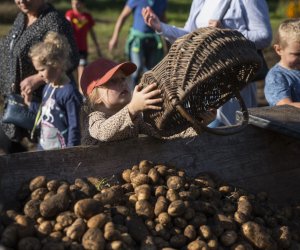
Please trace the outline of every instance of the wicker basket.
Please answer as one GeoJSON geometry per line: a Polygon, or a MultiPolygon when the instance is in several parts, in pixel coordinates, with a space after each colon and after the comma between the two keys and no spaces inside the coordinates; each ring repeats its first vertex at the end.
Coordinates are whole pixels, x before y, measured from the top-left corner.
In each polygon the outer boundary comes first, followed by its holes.
{"type": "Polygon", "coordinates": [[[144,117],[145,121],[156,127],[162,136],[169,136],[180,132],[186,129],[192,125],[199,133],[204,129],[211,132],[219,134],[231,134],[239,131],[248,123],[248,114],[247,109],[239,93],[247,84],[259,69],[261,65],[261,60],[256,51],[255,44],[246,39],[242,34],[237,31],[224,29],[208,28],[201,28],[176,40],[171,47],[167,56],[157,65],[152,70],[145,73],[141,79],[141,83],[144,87],[155,82],[158,84],[158,88],[162,91],[163,102],[161,111],[148,111],[144,112],[144,117]],[[242,122],[225,131],[218,129],[209,129],[202,125],[202,121],[201,114],[213,108],[216,109],[220,107],[232,97],[237,97],[240,103],[244,118],[242,122]]]}

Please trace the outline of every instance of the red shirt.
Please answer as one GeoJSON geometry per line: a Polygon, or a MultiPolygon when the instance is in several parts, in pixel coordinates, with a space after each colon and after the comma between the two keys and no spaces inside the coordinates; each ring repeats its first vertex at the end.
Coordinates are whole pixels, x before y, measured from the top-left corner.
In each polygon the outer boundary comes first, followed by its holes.
{"type": "Polygon", "coordinates": [[[90,29],[94,26],[95,22],[91,15],[89,13],[83,12],[82,13],[76,12],[72,10],[68,10],[65,15],[66,19],[71,22],[72,27],[73,27],[75,38],[79,51],[86,51],[88,50],[87,41],[87,35],[90,29]]]}

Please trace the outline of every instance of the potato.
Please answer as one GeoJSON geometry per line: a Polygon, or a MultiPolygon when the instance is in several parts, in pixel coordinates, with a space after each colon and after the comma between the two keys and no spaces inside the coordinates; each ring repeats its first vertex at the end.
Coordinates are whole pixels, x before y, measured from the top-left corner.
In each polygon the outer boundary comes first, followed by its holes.
{"type": "Polygon", "coordinates": [[[146,160],[144,160],[140,162],[139,165],[139,169],[140,173],[144,174],[148,174],[149,170],[154,166],[153,162],[146,160]]]}
{"type": "Polygon", "coordinates": [[[182,189],[184,185],[184,181],[182,177],[176,176],[170,176],[167,180],[167,185],[169,189],[178,190],[182,189]]]}
{"type": "Polygon", "coordinates": [[[237,211],[235,215],[235,220],[240,224],[242,224],[248,221],[251,217],[252,210],[252,206],[248,197],[246,196],[241,196],[238,201],[237,211]]]}
{"type": "Polygon", "coordinates": [[[128,216],[126,219],[126,225],[128,229],[128,233],[130,234],[133,239],[139,243],[143,241],[149,233],[149,232],[142,219],[140,218],[142,217],[132,216],[128,216]]]}
{"type": "Polygon", "coordinates": [[[43,200],[45,196],[48,192],[48,189],[46,188],[38,188],[34,190],[31,194],[31,199],[34,200],[43,200]]]}
{"type": "Polygon", "coordinates": [[[75,214],[72,212],[70,211],[66,211],[61,213],[56,217],[56,222],[60,224],[64,228],[72,224],[77,218],[75,214]]]}
{"type": "Polygon", "coordinates": [[[276,234],[276,238],[279,245],[281,247],[285,249],[289,248],[289,247],[291,244],[291,240],[292,236],[288,226],[282,226],[277,230],[276,234]]]}
{"type": "Polygon", "coordinates": [[[208,187],[215,188],[216,186],[215,182],[209,175],[205,174],[197,176],[194,180],[196,184],[202,187],[208,187]]]}
{"type": "Polygon", "coordinates": [[[160,175],[162,176],[166,176],[168,174],[167,170],[169,169],[164,165],[156,165],[155,168],[160,175]]]}
{"type": "Polygon", "coordinates": [[[131,173],[132,178],[131,176],[131,181],[134,187],[137,186],[144,184],[146,184],[150,183],[150,177],[148,175],[140,173],[136,174],[132,175],[131,173]]]}
{"type": "Polygon", "coordinates": [[[154,217],[154,209],[150,202],[149,202],[146,200],[138,200],[135,204],[135,210],[137,215],[146,218],[150,219],[154,217]]]}
{"type": "Polygon", "coordinates": [[[151,187],[147,184],[142,184],[144,185],[137,186],[134,190],[136,194],[138,200],[148,200],[150,198],[151,194],[151,187]]]}
{"type": "Polygon", "coordinates": [[[204,241],[200,240],[196,240],[191,242],[190,242],[187,247],[188,250],[209,250],[208,246],[207,245],[204,241]]]}
{"type": "Polygon", "coordinates": [[[195,217],[196,213],[194,209],[190,207],[187,207],[187,208],[184,214],[184,218],[187,220],[191,220],[195,217]]]}
{"type": "Polygon", "coordinates": [[[157,248],[155,244],[154,239],[152,236],[147,236],[143,241],[141,245],[141,249],[146,250],[157,250],[157,248]]]}
{"type": "Polygon", "coordinates": [[[175,248],[179,248],[183,247],[186,243],[187,242],[187,238],[183,235],[179,234],[180,235],[175,235],[171,237],[170,241],[170,245],[175,248]]]}
{"type": "Polygon", "coordinates": [[[106,244],[106,249],[109,250],[121,250],[126,249],[124,244],[123,242],[118,240],[119,241],[115,241],[109,242],[106,244]]]}
{"type": "Polygon", "coordinates": [[[18,241],[18,229],[16,224],[12,224],[8,226],[7,226],[4,230],[1,236],[1,242],[4,246],[14,248],[16,245],[18,241]]]}
{"type": "Polygon", "coordinates": [[[182,215],[185,211],[186,208],[184,202],[181,200],[176,200],[172,202],[171,202],[169,206],[168,207],[168,214],[171,216],[178,216],[182,215]]]}
{"type": "Polygon", "coordinates": [[[155,168],[151,168],[148,173],[148,175],[150,179],[152,184],[158,184],[160,180],[160,176],[158,172],[155,168]]]}
{"type": "Polygon", "coordinates": [[[196,228],[200,227],[199,226],[207,224],[207,218],[205,214],[201,213],[198,212],[198,214],[197,212],[193,218],[190,223],[196,228]]]}
{"type": "Polygon", "coordinates": [[[209,250],[215,250],[219,249],[219,247],[218,238],[214,237],[212,239],[208,240],[207,245],[209,250]]]}
{"type": "Polygon", "coordinates": [[[83,236],[82,240],[82,244],[85,249],[98,250],[104,250],[105,248],[105,239],[104,239],[102,231],[98,228],[91,228],[87,230],[83,236]]]}
{"type": "Polygon", "coordinates": [[[117,231],[113,222],[107,222],[104,226],[104,238],[109,241],[118,240],[121,238],[120,233],[118,230],[117,231]]]}
{"type": "Polygon", "coordinates": [[[215,220],[217,224],[221,225],[224,229],[231,230],[235,230],[236,226],[234,220],[228,216],[225,215],[220,213],[216,213],[218,214],[215,214],[214,219],[215,220]]]}
{"type": "Polygon", "coordinates": [[[21,239],[18,244],[18,249],[21,250],[40,250],[42,247],[40,242],[37,238],[33,237],[28,237],[21,239]]]}
{"type": "Polygon", "coordinates": [[[36,219],[41,216],[40,211],[40,207],[41,201],[37,200],[30,200],[25,204],[24,209],[24,214],[33,219],[36,219]]]}
{"type": "Polygon", "coordinates": [[[168,247],[169,247],[169,242],[160,237],[154,237],[154,241],[158,249],[162,249],[168,247]]]}
{"type": "Polygon", "coordinates": [[[123,189],[119,186],[111,186],[113,187],[107,188],[102,190],[101,193],[96,194],[93,198],[98,201],[100,201],[103,205],[106,204],[114,204],[120,202],[124,197],[123,189]]]}
{"type": "Polygon", "coordinates": [[[167,192],[168,189],[164,186],[158,186],[157,188],[156,186],[155,193],[156,198],[157,197],[161,196],[165,196],[167,192]]]}
{"type": "Polygon", "coordinates": [[[130,179],[131,169],[127,169],[123,171],[122,174],[122,178],[125,182],[129,183],[132,181],[130,179]]]}
{"type": "Polygon", "coordinates": [[[196,239],[197,235],[197,233],[195,227],[192,225],[187,225],[184,230],[183,235],[188,238],[189,241],[192,241],[196,239]]]}
{"type": "Polygon", "coordinates": [[[210,226],[206,225],[203,225],[199,227],[199,237],[200,235],[203,239],[207,240],[211,238],[212,238],[213,234],[211,229],[210,226]]]}
{"type": "Polygon", "coordinates": [[[155,228],[155,232],[156,232],[158,236],[160,236],[165,240],[169,240],[171,236],[170,231],[167,227],[163,225],[158,223],[159,224],[156,224],[155,228]]]}
{"type": "Polygon", "coordinates": [[[100,214],[97,214],[90,218],[87,223],[88,228],[101,228],[106,224],[108,220],[108,216],[107,215],[103,213],[98,213],[100,214]]]}
{"type": "Polygon", "coordinates": [[[29,185],[29,189],[32,191],[33,191],[39,188],[46,188],[47,181],[45,176],[38,176],[36,177],[30,181],[29,185]]]}
{"type": "Polygon", "coordinates": [[[69,192],[70,186],[68,183],[63,182],[58,188],[57,190],[57,194],[61,193],[65,193],[69,192]]]}
{"type": "Polygon", "coordinates": [[[55,195],[54,195],[46,200],[42,201],[40,205],[40,211],[41,215],[47,218],[56,216],[60,213],[67,210],[69,206],[69,196],[67,193],[63,192],[62,193],[58,193],[55,195]]]}
{"type": "Polygon", "coordinates": [[[34,235],[35,230],[34,225],[34,221],[30,218],[26,216],[22,215],[18,215],[15,217],[15,221],[17,225],[18,230],[18,234],[19,238],[28,237],[30,237],[34,235]]]}
{"type": "Polygon", "coordinates": [[[173,189],[169,189],[166,194],[166,198],[171,202],[178,200],[180,200],[180,197],[177,191],[173,189]]]}
{"type": "Polygon", "coordinates": [[[83,219],[81,218],[79,218],[75,220],[75,221],[71,226],[67,228],[66,234],[70,239],[80,241],[82,237],[85,232],[86,228],[86,225],[83,219]]]}
{"type": "Polygon", "coordinates": [[[72,242],[69,247],[69,250],[84,250],[84,247],[82,246],[83,245],[76,242],[72,242]]]}
{"type": "Polygon", "coordinates": [[[235,231],[231,230],[229,230],[225,231],[221,236],[220,239],[221,243],[225,246],[230,246],[234,244],[236,242],[237,238],[237,233],[235,231]]]}
{"type": "Polygon", "coordinates": [[[53,228],[53,226],[51,222],[52,221],[45,221],[41,223],[38,228],[38,232],[42,234],[43,235],[48,235],[52,232],[53,228]]]}
{"type": "Polygon", "coordinates": [[[97,214],[102,212],[103,211],[103,207],[102,203],[96,200],[92,199],[82,199],[84,200],[80,200],[75,204],[74,209],[74,213],[79,217],[86,219],[88,219],[97,214]]]}
{"type": "Polygon", "coordinates": [[[249,243],[245,242],[241,241],[243,242],[238,242],[231,246],[230,250],[253,250],[253,248],[249,243]]]}
{"type": "Polygon", "coordinates": [[[59,186],[60,186],[60,182],[57,180],[52,180],[48,181],[46,185],[48,190],[51,191],[56,192],[59,186]]]}
{"type": "Polygon", "coordinates": [[[276,249],[276,246],[274,241],[263,226],[251,221],[248,221],[241,226],[242,233],[245,238],[252,244],[256,247],[260,249],[276,249]]]}
{"type": "Polygon", "coordinates": [[[167,211],[169,204],[165,197],[163,196],[159,196],[157,200],[154,208],[154,212],[157,217],[160,213],[165,212],[167,211]]]}
{"type": "Polygon", "coordinates": [[[232,187],[227,185],[222,185],[224,186],[220,186],[218,189],[221,194],[225,196],[231,195],[230,194],[233,190],[233,188],[232,187]]]}
{"type": "Polygon", "coordinates": [[[49,235],[49,236],[53,241],[58,242],[62,240],[63,236],[62,232],[58,231],[56,232],[51,232],[49,235]]]}
{"type": "Polygon", "coordinates": [[[46,200],[55,195],[56,193],[53,191],[48,192],[46,195],[45,193],[44,200],[46,200]]]}
{"type": "Polygon", "coordinates": [[[163,212],[158,215],[158,219],[159,223],[165,226],[169,224],[171,222],[171,218],[167,212],[163,212]]]}
{"type": "Polygon", "coordinates": [[[178,216],[179,217],[175,217],[173,220],[174,227],[175,226],[179,228],[183,229],[188,225],[187,221],[183,218],[178,216]]]}
{"type": "Polygon", "coordinates": [[[128,233],[122,233],[121,236],[122,243],[123,241],[127,246],[131,246],[134,245],[134,242],[130,234],[128,233]]]}

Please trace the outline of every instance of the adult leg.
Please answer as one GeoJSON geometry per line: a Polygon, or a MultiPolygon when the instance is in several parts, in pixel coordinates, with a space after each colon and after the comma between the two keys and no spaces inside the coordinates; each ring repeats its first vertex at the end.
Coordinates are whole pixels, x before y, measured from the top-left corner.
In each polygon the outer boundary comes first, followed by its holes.
{"type": "Polygon", "coordinates": [[[140,77],[144,71],[144,61],[143,52],[141,48],[138,50],[133,50],[131,46],[130,51],[130,56],[131,62],[132,62],[137,65],[137,70],[132,74],[133,84],[134,85],[132,89],[134,88],[134,86],[138,84],[140,79],[140,77]]]}

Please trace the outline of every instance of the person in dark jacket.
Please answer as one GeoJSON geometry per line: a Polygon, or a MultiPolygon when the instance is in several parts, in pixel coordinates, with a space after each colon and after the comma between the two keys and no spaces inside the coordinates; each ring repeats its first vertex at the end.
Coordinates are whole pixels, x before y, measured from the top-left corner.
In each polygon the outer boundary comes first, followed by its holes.
{"type": "MultiPolygon", "coordinates": [[[[71,47],[70,58],[71,65],[66,72],[71,76],[72,71],[77,68],[79,60],[79,56],[74,38],[72,29],[69,22],[50,4],[43,0],[14,0],[20,11],[15,20],[11,29],[6,37],[1,41],[0,52],[0,95],[4,95],[10,93],[19,93],[24,96],[33,94],[39,98],[41,97],[42,90],[45,83],[41,77],[37,73],[28,55],[29,50],[32,45],[43,40],[44,36],[50,31],[57,32],[66,36],[71,47]]],[[[12,141],[17,142],[21,141],[27,134],[27,132],[11,124],[6,124],[2,123],[2,115],[0,115],[0,125],[4,132],[12,141]]]]}

